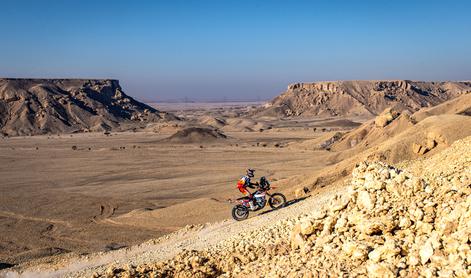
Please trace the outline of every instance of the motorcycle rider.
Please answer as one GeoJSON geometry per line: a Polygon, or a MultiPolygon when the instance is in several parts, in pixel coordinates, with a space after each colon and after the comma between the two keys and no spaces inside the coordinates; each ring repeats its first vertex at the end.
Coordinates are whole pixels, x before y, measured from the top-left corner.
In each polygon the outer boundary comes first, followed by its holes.
{"type": "Polygon", "coordinates": [[[247,189],[247,187],[254,189],[255,189],[255,186],[258,186],[258,183],[252,183],[250,179],[254,177],[254,174],[255,170],[250,168],[246,170],[246,175],[241,178],[237,183],[237,187],[241,193],[250,198],[250,202],[249,202],[251,210],[255,210],[256,208],[253,201],[253,196],[247,189]]]}

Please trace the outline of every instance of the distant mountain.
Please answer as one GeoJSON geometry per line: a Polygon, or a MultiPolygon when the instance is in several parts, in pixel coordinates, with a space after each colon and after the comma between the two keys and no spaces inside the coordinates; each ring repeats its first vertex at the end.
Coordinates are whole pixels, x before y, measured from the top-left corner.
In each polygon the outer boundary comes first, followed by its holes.
{"type": "Polygon", "coordinates": [[[11,136],[67,133],[93,131],[125,130],[143,127],[150,122],[164,121],[176,119],[173,115],[159,111],[128,96],[122,91],[118,80],[54,79],[19,79],[5,78],[0,80],[0,133],[11,136]]]}
{"type": "Polygon", "coordinates": [[[393,81],[341,81],[306,83],[297,83],[289,85],[286,91],[255,112],[258,116],[368,116],[377,115],[387,108],[392,107],[398,110],[408,110],[413,113],[423,107],[433,106],[455,97],[463,93],[471,91],[471,82],[466,81],[460,82],[429,82],[401,80],[393,81]]]}

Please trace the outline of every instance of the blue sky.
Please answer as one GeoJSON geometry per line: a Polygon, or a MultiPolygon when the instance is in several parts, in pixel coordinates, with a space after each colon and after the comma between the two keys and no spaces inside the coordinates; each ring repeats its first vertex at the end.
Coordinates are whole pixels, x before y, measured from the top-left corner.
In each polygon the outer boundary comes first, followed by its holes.
{"type": "Polygon", "coordinates": [[[112,78],[119,79],[126,92],[142,100],[189,99],[264,99],[273,97],[286,88],[287,84],[300,81],[376,79],[457,80],[471,79],[471,1],[259,1],[255,0],[223,1],[190,0],[146,1],[42,1],[0,0],[0,26],[2,33],[0,44],[0,77],[49,77],[112,78]]]}

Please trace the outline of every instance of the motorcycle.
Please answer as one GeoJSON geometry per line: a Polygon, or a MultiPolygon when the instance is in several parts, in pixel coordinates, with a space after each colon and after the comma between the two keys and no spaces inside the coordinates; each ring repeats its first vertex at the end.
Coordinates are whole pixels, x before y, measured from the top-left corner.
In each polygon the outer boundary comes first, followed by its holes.
{"type": "Polygon", "coordinates": [[[249,210],[256,211],[261,210],[266,206],[267,202],[272,209],[277,209],[283,207],[286,203],[286,198],[283,194],[279,193],[274,193],[272,194],[268,191],[277,187],[272,187],[268,181],[265,177],[261,177],[260,181],[258,184],[257,190],[252,194],[253,198],[254,209],[251,209],[250,204],[251,199],[247,196],[243,197],[237,199],[238,204],[233,207],[232,212],[232,216],[235,220],[239,221],[247,219],[249,214],[249,210]]]}

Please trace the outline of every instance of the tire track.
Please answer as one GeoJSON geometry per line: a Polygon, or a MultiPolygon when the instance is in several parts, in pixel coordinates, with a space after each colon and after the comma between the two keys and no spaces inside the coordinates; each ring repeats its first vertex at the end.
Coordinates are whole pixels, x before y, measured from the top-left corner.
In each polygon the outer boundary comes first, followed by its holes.
{"type": "Polygon", "coordinates": [[[44,222],[57,225],[63,225],[67,227],[72,227],[72,224],[66,221],[62,220],[46,218],[35,217],[33,216],[28,216],[21,214],[16,213],[7,211],[0,211],[0,216],[17,219],[20,220],[24,220],[33,221],[44,222]]]}

